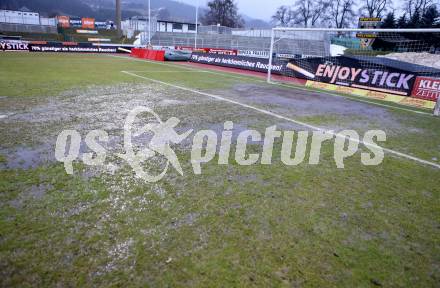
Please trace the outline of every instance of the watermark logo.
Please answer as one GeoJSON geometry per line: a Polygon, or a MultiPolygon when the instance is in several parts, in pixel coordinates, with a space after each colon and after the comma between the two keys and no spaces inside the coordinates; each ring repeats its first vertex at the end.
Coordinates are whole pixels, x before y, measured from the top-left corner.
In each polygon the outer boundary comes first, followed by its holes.
{"type": "MultiPolygon", "coordinates": [[[[322,149],[324,142],[334,141],[333,146],[333,157],[336,167],[341,169],[345,167],[344,161],[353,156],[362,148],[360,160],[363,165],[371,166],[381,164],[384,158],[384,150],[374,142],[386,142],[386,135],[384,131],[378,130],[367,131],[361,138],[355,130],[345,130],[338,133],[323,130],[313,131],[279,131],[276,126],[267,127],[263,136],[258,130],[245,130],[240,132],[233,143],[234,122],[228,121],[223,124],[223,130],[220,135],[211,130],[202,130],[194,133],[191,149],[191,165],[196,176],[202,174],[202,165],[211,162],[217,156],[218,165],[229,165],[232,151],[235,150],[235,162],[240,165],[246,166],[259,164],[271,166],[274,154],[274,146],[277,139],[281,141],[280,159],[285,166],[294,166],[304,163],[308,158],[308,165],[316,165],[320,163],[322,149]],[[251,143],[256,144],[263,150],[259,153],[248,151],[251,143]],[[295,136],[296,144],[294,148],[295,136]]],[[[160,181],[166,175],[171,165],[180,175],[184,175],[181,163],[173,147],[180,144],[194,132],[193,128],[180,134],[176,130],[181,121],[174,117],[164,121],[150,108],[140,106],[130,111],[126,118],[124,126],[123,143],[124,152],[114,155],[123,160],[131,167],[138,177],[152,183],[160,181]],[[161,157],[165,162],[161,171],[154,175],[150,174],[145,168],[153,157],[161,157]],[[133,139],[137,139],[142,145],[134,145],[133,139]],[[145,119],[149,119],[146,124],[140,125],[145,119]]],[[[80,154],[82,139],[80,133],[75,130],[65,130],[59,134],[56,142],[55,155],[57,160],[64,163],[65,170],[69,174],[74,174],[73,161],[82,160],[84,164],[97,166],[105,164],[108,152],[101,144],[109,141],[109,136],[107,132],[102,130],[93,130],[86,135],[84,142],[91,152],[80,154]]]]}
{"type": "Polygon", "coordinates": [[[177,170],[179,174],[183,176],[183,171],[178,158],[170,146],[172,144],[179,144],[189,136],[193,130],[190,130],[181,135],[180,135],[175,131],[175,127],[180,123],[180,120],[174,117],[171,118],[165,122],[153,111],[146,107],[137,107],[128,114],[124,127],[124,142],[125,154],[118,154],[118,156],[126,161],[132,168],[135,172],[137,176],[149,182],[156,182],[160,180],[165,176],[170,164],[177,170]],[[139,130],[134,136],[138,137],[151,131],[153,134],[148,146],[136,153],[133,148],[132,137],[133,135],[131,131],[137,118],[141,113],[147,113],[153,115],[155,122],[148,123],[139,130]],[[162,172],[156,176],[148,174],[141,165],[156,155],[163,156],[166,160],[166,165],[162,172]]]}

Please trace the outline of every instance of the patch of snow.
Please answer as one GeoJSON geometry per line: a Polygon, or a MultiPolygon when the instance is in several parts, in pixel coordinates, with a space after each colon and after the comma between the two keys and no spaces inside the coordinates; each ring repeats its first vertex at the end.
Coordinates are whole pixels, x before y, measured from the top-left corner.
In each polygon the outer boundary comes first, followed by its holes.
{"type": "Polygon", "coordinates": [[[393,53],[381,56],[377,56],[380,57],[386,57],[385,58],[397,60],[419,65],[436,68],[440,69],[440,54],[432,54],[424,52],[420,53],[414,52],[408,52],[404,53],[393,53]]]}
{"type": "Polygon", "coordinates": [[[347,48],[343,46],[332,44],[330,46],[330,50],[331,56],[335,56],[344,55],[344,52],[347,48]]]}

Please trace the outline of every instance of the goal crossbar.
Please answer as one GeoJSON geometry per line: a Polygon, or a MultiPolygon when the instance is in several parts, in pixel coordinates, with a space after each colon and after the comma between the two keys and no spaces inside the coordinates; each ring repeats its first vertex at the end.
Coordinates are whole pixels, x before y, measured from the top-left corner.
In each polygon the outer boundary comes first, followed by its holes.
{"type": "MultiPolygon", "coordinates": [[[[380,55],[384,55],[388,53],[397,53],[414,52],[416,53],[429,52],[433,55],[439,55],[440,46],[434,43],[426,33],[433,33],[434,39],[438,39],[440,32],[440,28],[398,29],[340,28],[309,28],[277,27],[271,29],[270,47],[267,74],[267,82],[272,83],[272,73],[280,74],[279,69],[282,69],[282,76],[289,76],[289,68],[306,75],[306,79],[315,79],[312,81],[318,81],[319,76],[323,76],[320,70],[316,70],[317,75],[312,75],[307,58],[323,58],[324,64],[319,66],[330,65],[342,65],[340,64],[331,64],[332,62],[339,63],[335,58],[336,55],[345,56],[345,52],[342,54],[334,54],[333,49],[345,48],[337,41],[352,40],[357,38],[364,41],[358,42],[363,46],[356,48],[353,46],[345,46],[348,52],[353,54],[346,54],[351,56],[346,56],[356,59],[363,63],[365,69],[372,68],[378,68],[383,64],[392,66],[391,60],[379,60],[380,55]],[[384,48],[383,40],[387,43],[397,44],[392,49],[384,48]],[[280,58],[289,61],[287,68],[280,64],[280,58]],[[371,46],[377,37],[380,44],[376,46],[371,46]],[[420,37],[401,35],[404,33],[416,35],[420,37]],[[311,49],[314,47],[325,47],[320,49],[311,49]],[[317,32],[315,39],[312,35],[317,32]],[[302,61],[305,66],[300,67],[302,61]],[[292,52],[286,52],[286,46],[288,50],[292,52]],[[319,43],[329,43],[324,45],[319,43]],[[374,51],[378,51],[377,55],[374,51]]],[[[407,68],[412,65],[411,69],[422,69],[421,77],[430,77],[440,78],[440,69],[430,65],[424,66],[426,61],[418,62],[407,63],[401,62],[403,66],[407,68]]],[[[381,79],[380,83],[392,83],[396,82],[396,78],[387,77],[399,71],[394,70],[386,73],[381,79]]],[[[381,87],[373,87],[372,90],[388,93],[390,89],[381,89],[381,87]]],[[[353,86],[359,88],[369,88],[361,83],[353,83],[353,86]]],[[[403,95],[402,92],[395,88],[394,94],[403,95]]],[[[334,82],[334,77],[330,83],[340,85],[341,82],[334,82]]],[[[345,86],[350,86],[350,83],[344,82],[345,86]]],[[[379,74],[374,78],[379,79],[379,74]]],[[[398,63],[397,59],[393,64],[398,63]]],[[[367,74],[363,79],[368,78],[367,74]]],[[[437,111],[439,106],[437,102],[437,111]]]]}
{"type": "Polygon", "coordinates": [[[433,33],[440,32],[440,28],[424,28],[402,29],[376,29],[354,28],[303,28],[283,27],[276,27],[271,29],[274,31],[305,31],[328,32],[375,32],[384,33],[388,32],[393,33],[393,32],[404,33],[417,33],[415,32],[424,33],[433,33]]]}
{"type": "Polygon", "coordinates": [[[348,32],[365,32],[388,33],[423,33],[440,33],[440,28],[430,28],[422,29],[424,28],[402,29],[374,29],[352,28],[317,28],[285,27],[276,27],[272,28],[271,35],[271,39],[268,68],[267,82],[270,83],[272,67],[273,63],[273,52],[275,41],[275,31],[287,31],[308,32],[306,31],[313,32],[341,32],[339,33],[348,32]]]}

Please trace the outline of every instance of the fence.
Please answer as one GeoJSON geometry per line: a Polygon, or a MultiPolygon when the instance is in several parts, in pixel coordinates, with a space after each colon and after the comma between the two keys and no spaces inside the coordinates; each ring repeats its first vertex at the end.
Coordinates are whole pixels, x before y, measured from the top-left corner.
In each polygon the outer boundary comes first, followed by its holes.
{"type": "Polygon", "coordinates": [[[11,32],[17,32],[34,33],[55,34],[57,33],[57,28],[58,27],[54,26],[34,25],[20,24],[0,23],[0,31],[11,32]]]}
{"type": "MultiPolygon", "coordinates": [[[[197,37],[197,47],[245,50],[264,52],[268,53],[270,49],[271,39],[271,30],[263,29],[259,30],[239,29],[217,26],[200,26],[198,36],[192,33],[180,33],[156,32],[152,39],[152,44],[156,46],[181,46],[194,47],[197,37]]],[[[287,54],[302,49],[300,52],[307,55],[320,55],[326,52],[330,49],[330,41],[324,33],[318,35],[313,35],[313,39],[308,33],[301,33],[299,32],[294,35],[289,34],[277,43],[278,52],[287,54]]]]}

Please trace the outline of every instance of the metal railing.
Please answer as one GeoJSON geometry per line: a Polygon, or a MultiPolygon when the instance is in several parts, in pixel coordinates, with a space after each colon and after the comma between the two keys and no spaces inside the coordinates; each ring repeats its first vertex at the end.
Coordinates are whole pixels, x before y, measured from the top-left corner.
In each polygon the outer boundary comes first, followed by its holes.
{"type": "MultiPolygon", "coordinates": [[[[197,47],[202,48],[215,48],[254,51],[269,53],[271,41],[271,30],[263,29],[238,29],[219,26],[200,26],[197,38],[197,47]]],[[[299,47],[305,47],[303,53],[309,55],[310,53],[319,54],[326,52],[330,44],[329,40],[324,37],[319,37],[315,34],[313,38],[307,33],[298,33],[291,37],[287,37],[277,43],[278,49],[282,53],[288,53],[292,51],[298,51],[299,47]]],[[[181,33],[157,32],[152,39],[152,45],[159,46],[181,46],[194,47],[195,43],[195,34],[191,33],[181,33]]]]}
{"type": "Polygon", "coordinates": [[[57,32],[57,27],[55,26],[34,25],[22,24],[21,24],[0,23],[0,31],[11,32],[16,32],[35,33],[56,34],[57,32]]]}

